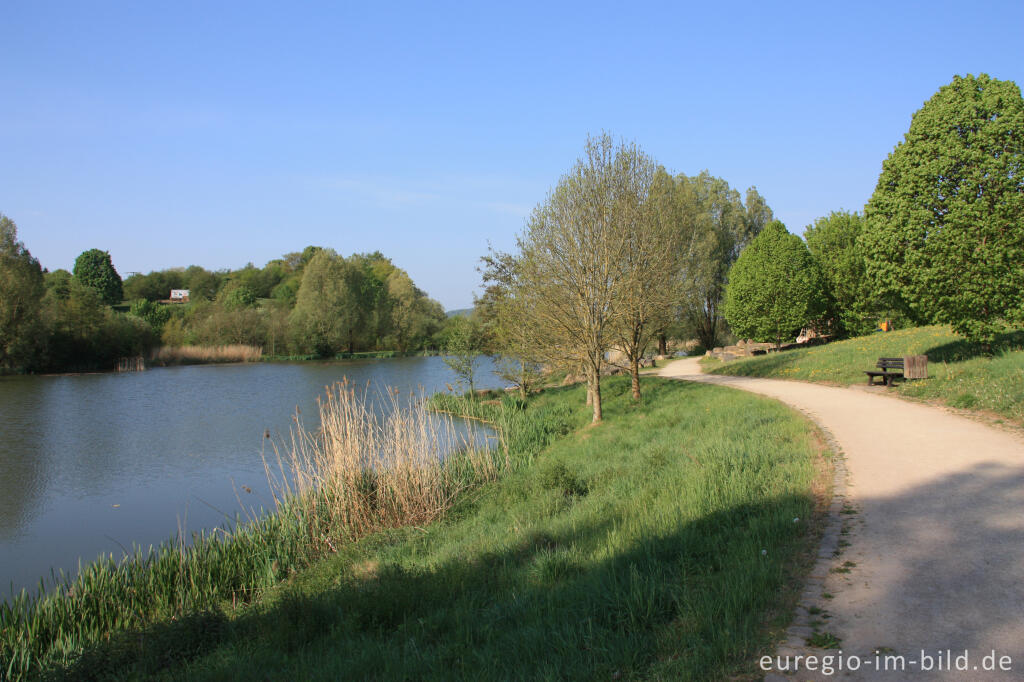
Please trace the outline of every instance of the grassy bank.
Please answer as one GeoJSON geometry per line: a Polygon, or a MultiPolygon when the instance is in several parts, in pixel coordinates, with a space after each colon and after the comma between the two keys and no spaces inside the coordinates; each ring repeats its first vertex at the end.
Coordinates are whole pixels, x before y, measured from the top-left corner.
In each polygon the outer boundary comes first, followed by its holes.
{"type": "Polygon", "coordinates": [[[91,649],[92,660],[118,660],[118,675],[164,679],[298,679],[605,678],[668,677],[706,681],[742,671],[768,641],[769,627],[787,622],[787,588],[794,586],[793,569],[808,546],[808,520],[814,505],[814,459],[821,453],[814,433],[804,420],[776,403],[727,389],[654,380],[646,383],[644,404],[630,404],[628,377],[607,381],[606,423],[590,428],[581,387],[550,390],[524,404],[511,399],[479,403],[470,409],[506,424],[546,423],[539,440],[505,433],[511,465],[503,474],[460,495],[451,510],[434,523],[383,530],[339,547],[337,553],[293,576],[258,601],[200,618],[163,624],[146,636],[91,649]]]}
{"type": "Polygon", "coordinates": [[[986,356],[980,347],[955,335],[946,326],[929,326],[886,333],[879,333],[806,349],[792,350],[723,363],[713,360],[704,362],[705,371],[717,374],[795,379],[841,385],[867,382],[863,370],[873,369],[878,357],[896,357],[913,354],[923,354],[929,357],[929,379],[901,382],[891,390],[897,394],[927,400],[932,400],[958,408],[987,411],[1004,417],[1017,424],[1024,425],[1024,330],[999,336],[991,356],[986,356]]]}

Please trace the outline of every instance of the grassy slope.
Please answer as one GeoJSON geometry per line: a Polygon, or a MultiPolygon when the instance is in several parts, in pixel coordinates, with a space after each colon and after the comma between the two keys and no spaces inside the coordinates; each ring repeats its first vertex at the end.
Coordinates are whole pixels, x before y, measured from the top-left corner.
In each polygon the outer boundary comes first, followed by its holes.
{"type": "Polygon", "coordinates": [[[899,394],[946,403],[954,407],[992,411],[1020,424],[1024,423],[1024,332],[1003,335],[997,342],[994,357],[984,357],[980,348],[965,341],[943,326],[929,326],[888,333],[880,333],[807,349],[793,350],[724,363],[705,362],[706,371],[717,374],[785,378],[846,385],[867,381],[862,371],[872,369],[879,357],[925,354],[929,356],[929,379],[902,382],[894,390],[899,394]]]}
{"type": "MultiPolygon", "coordinates": [[[[811,426],[780,404],[719,387],[647,380],[643,405],[630,405],[628,376],[607,381],[606,423],[588,428],[582,387],[546,391],[526,409],[571,409],[576,430],[528,459],[533,462],[465,496],[445,520],[425,528],[399,529],[368,537],[302,573],[261,602],[216,620],[191,649],[149,659],[167,679],[510,678],[591,678],[665,676],[684,679],[712,679],[741,670],[766,643],[766,624],[785,625],[793,570],[810,541],[806,522],[813,508],[814,459],[821,449],[811,426]]],[[[196,642],[203,623],[184,626],[172,641],[196,642]]]]}

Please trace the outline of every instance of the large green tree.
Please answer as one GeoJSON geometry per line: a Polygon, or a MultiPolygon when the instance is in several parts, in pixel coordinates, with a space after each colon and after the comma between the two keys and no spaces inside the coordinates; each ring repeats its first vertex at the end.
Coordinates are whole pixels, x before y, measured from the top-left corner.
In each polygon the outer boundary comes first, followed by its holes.
{"type": "Polygon", "coordinates": [[[818,319],[823,312],[825,303],[822,282],[816,265],[805,243],[798,237],[789,233],[780,221],[770,222],[740,255],[729,272],[723,313],[735,334],[762,342],[772,342],[779,346],[784,339],[795,336],[800,329],[818,319]]]}
{"type": "Polygon", "coordinates": [[[664,217],[658,209],[658,181],[670,180],[644,152],[627,147],[619,153],[626,156],[616,216],[617,227],[626,243],[616,277],[619,282],[619,292],[616,299],[620,314],[614,327],[617,348],[625,357],[632,380],[632,394],[635,401],[641,398],[639,366],[641,360],[654,337],[669,326],[682,290],[682,234],[675,222],[664,217]]]}
{"type": "Polygon", "coordinates": [[[123,299],[123,288],[122,279],[113,266],[109,252],[96,249],[90,249],[80,254],[74,263],[73,274],[78,283],[96,290],[102,301],[108,305],[120,303],[123,299]]]}
{"type": "Polygon", "coordinates": [[[871,332],[875,327],[879,310],[871,293],[866,272],[865,260],[859,244],[864,222],[861,214],[844,211],[834,211],[827,216],[816,219],[813,224],[805,228],[804,236],[807,246],[819,267],[828,294],[831,320],[834,332],[840,335],[861,335],[871,332]]]}
{"type": "Polygon", "coordinates": [[[427,297],[423,291],[417,288],[407,273],[395,267],[386,279],[387,309],[390,313],[390,338],[397,350],[404,352],[414,345],[421,344],[441,327],[444,321],[444,314],[440,304],[427,297]]]}
{"type": "Polygon", "coordinates": [[[607,134],[588,139],[584,154],[532,214],[523,233],[517,240],[519,253],[513,257],[514,266],[506,269],[509,279],[505,310],[515,311],[511,319],[518,320],[526,337],[520,342],[532,346],[537,356],[550,366],[560,367],[586,376],[594,423],[602,420],[601,370],[606,354],[617,341],[627,309],[619,303],[625,291],[624,267],[628,267],[631,238],[627,225],[638,204],[635,194],[639,185],[650,181],[650,160],[634,144],[616,144],[607,134]]]}
{"type": "Polygon", "coordinates": [[[295,346],[306,352],[313,352],[322,356],[331,356],[342,350],[354,350],[362,314],[359,308],[359,296],[361,288],[360,269],[330,249],[322,249],[315,252],[305,267],[302,282],[297,295],[296,305],[290,317],[290,324],[295,346]]]}
{"type": "Polygon", "coordinates": [[[772,218],[772,211],[754,187],[748,188],[745,203],[739,193],[724,180],[705,171],[695,176],[678,175],[672,178],[662,171],[655,178],[653,200],[661,220],[673,223],[676,227],[684,295],[680,299],[678,320],[681,329],[696,336],[705,348],[716,346],[723,332],[722,302],[730,268],[742,251],[772,218]]]}
{"type": "Polygon", "coordinates": [[[984,75],[959,77],[943,87],[915,113],[905,138],[886,159],[874,193],[865,210],[866,224],[862,238],[868,273],[879,295],[903,304],[917,321],[950,323],[957,333],[988,343],[1005,324],[1024,320],[1024,179],[1024,105],[1018,85],[1011,81],[1000,81],[984,75]]]}
{"type": "Polygon", "coordinates": [[[0,369],[23,369],[41,343],[40,316],[41,301],[45,293],[43,273],[39,263],[17,238],[16,223],[0,213],[0,369]]]}

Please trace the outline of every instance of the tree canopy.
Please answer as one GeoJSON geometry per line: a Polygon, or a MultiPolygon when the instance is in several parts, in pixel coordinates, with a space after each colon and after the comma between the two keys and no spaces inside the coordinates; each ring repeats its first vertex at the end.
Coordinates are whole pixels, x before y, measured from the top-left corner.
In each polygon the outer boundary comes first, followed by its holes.
{"type": "Polygon", "coordinates": [[[1024,177],[1024,105],[1018,85],[1011,81],[1000,81],[985,75],[956,77],[923,105],[914,115],[904,139],[886,159],[875,190],[865,210],[866,224],[862,237],[867,273],[880,296],[905,307],[916,321],[950,323],[955,331],[973,340],[988,341],[1007,323],[1024,320],[1024,177]]]}
{"type": "Polygon", "coordinates": [[[96,290],[102,301],[108,305],[120,303],[123,299],[123,288],[122,279],[113,266],[109,252],[96,249],[90,249],[80,254],[74,263],[73,274],[78,283],[96,290]]]}
{"type": "Polygon", "coordinates": [[[17,238],[17,227],[12,220],[0,213],[0,369],[14,369],[22,367],[40,344],[40,304],[45,293],[43,272],[39,263],[17,238]]]}
{"type": "MultiPolygon", "coordinates": [[[[633,143],[615,143],[607,133],[587,140],[584,153],[531,215],[524,233],[517,240],[518,254],[493,253],[485,259],[484,314],[498,320],[492,336],[504,345],[503,353],[515,354],[527,384],[531,368],[539,362],[585,376],[595,423],[602,419],[600,372],[607,352],[614,346],[635,357],[644,348],[653,326],[665,318],[670,302],[656,287],[671,286],[672,265],[676,255],[671,243],[662,242],[650,195],[656,164],[633,143]],[[670,250],[669,255],[654,252],[658,248],[670,250]]],[[[635,395],[639,393],[635,372],[635,395]]]]}
{"type": "Polygon", "coordinates": [[[872,294],[866,274],[865,261],[859,242],[864,222],[861,214],[835,210],[827,216],[816,219],[814,223],[805,228],[804,238],[821,274],[828,293],[829,316],[835,333],[842,335],[861,335],[871,332],[875,327],[879,310],[872,294]]]}
{"type": "Polygon", "coordinates": [[[824,309],[824,302],[822,283],[815,263],[805,244],[798,236],[790,234],[780,221],[770,222],[740,255],[729,272],[729,281],[725,297],[724,314],[734,334],[761,342],[773,342],[779,346],[784,339],[794,336],[803,327],[820,317],[824,309]]]}
{"type": "Polygon", "coordinates": [[[624,186],[623,175],[629,172],[629,162],[608,135],[588,139],[584,154],[560,180],[544,202],[535,208],[518,243],[520,253],[515,270],[516,278],[514,296],[520,310],[527,311],[533,344],[544,352],[550,363],[584,372],[588,385],[588,394],[593,405],[593,422],[601,421],[600,371],[606,353],[613,343],[613,331],[619,309],[615,305],[619,289],[617,271],[624,256],[625,242],[618,227],[616,211],[620,206],[619,193],[624,186]]]}
{"type": "Polygon", "coordinates": [[[738,192],[724,180],[704,171],[695,176],[658,174],[654,189],[654,201],[661,220],[675,225],[682,272],[683,294],[680,299],[679,320],[685,333],[693,333],[706,349],[715,346],[722,332],[722,301],[730,268],[742,251],[772,218],[772,211],[754,186],[747,190],[745,204],[738,192]]]}
{"type": "Polygon", "coordinates": [[[357,268],[330,249],[318,250],[306,265],[295,308],[292,313],[292,323],[297,344],[305,344],[304,350],[323,356],[330,356],[342,350],[351,350],[360,316],[357,304],[360,273],[357,268]]]}
{"type": "Polygon", "coordinates": [[[110,368],[121,357],[146,354],[156,345],[206,345],[243,344],[263,347],[272,356],[319,354],[329,356],[345,352],[440,348],[446,320],[442,306],[415,285],[407,273],[380,252],[354,254],[345,258],[326,248],[311,246],[268,262],[261,268],[250,262],[240,269],[211,271],[196,264],[129,276],[122,284],[107,252],[95,248],[79,255],[73,273],[61,269],[46,273],[18,239],[15,223],[0,213],[0,371],[54,371],[110,368]],[[188,303],[169,303],[171,289],[190,289],[188,303]],[[110,304],[128,300],[127,310],[110,304]]]}

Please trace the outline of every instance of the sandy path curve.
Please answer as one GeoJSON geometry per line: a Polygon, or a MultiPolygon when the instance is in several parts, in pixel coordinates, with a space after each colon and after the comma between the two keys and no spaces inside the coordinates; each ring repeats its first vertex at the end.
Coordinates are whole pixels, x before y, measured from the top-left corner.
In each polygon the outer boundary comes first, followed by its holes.
{"type": "MultiPolygon", "coordinates": [[[[827,675],[803,671],[786,679],[949,680],[1024,680],[1024,438],[936,408],[885,395],[885,390],[832,387],[793,381],[703,375],[696,357],[669,362],[660,372],[660,376],[724,385],[773,397],[808,414],[831,433],[843,450],[848,476],[846,494],[857,514],[843,516],[850,544],[834,562],[835,569],[854,561],[849,573],[827,572],[823,590],[835,596],[819,603],[832,616],[818,628],[841,637],[843,655],[860,657],[861,671],[827,675]],[[997,668],[1002,655],[1012,658],[1012,672],[984,670],[993,650],[997,668]],[[898,657],[885,661],[885,656],[904,656],[904,672],[876,668],[900,666],[898,657]],[[958,664],[967,650],[967,670],[955,670],[958,664]]],[[[805,648],[801,653],[826,653],[805,648]]]]}

